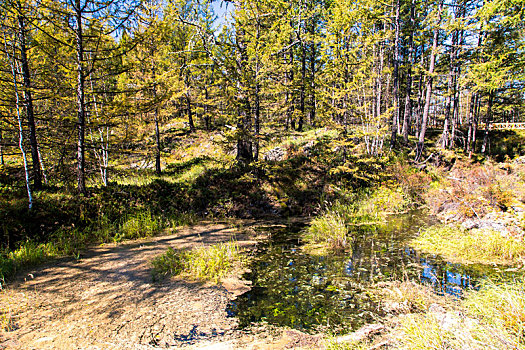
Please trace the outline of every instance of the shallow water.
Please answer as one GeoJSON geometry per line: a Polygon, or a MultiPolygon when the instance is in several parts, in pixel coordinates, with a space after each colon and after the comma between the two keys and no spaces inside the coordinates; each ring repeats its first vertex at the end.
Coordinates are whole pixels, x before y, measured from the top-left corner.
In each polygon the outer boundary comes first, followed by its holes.
{"type": "Polygon", "coordinates": [[[438,257],[418,252],[408,245],[408,241],[417,234],[418,228],[428,225],[428,219],[419,212],[395,218],[391,218],[381,226],[368,226],[356,227],[352,233],[354,237],[351,249],[346,253],[313,255],[301,248],[300,232],[306,228],[300,225],[277,226],[262,228],[270,233],[270,238],[258,246],[248,274],[243,277],[253,282],[253,288],[233,301],[227,309],[228,315],[238,317],[241,327],[260,321],[312,332],[321,331],[325,328],[337,333],[353,329],[382,316],[367,289],[373,283],[408,279],[430,285],[438,295],[445,293],[460,297],[465,289],[474,288],[481,277],[494,275],[499,272],[496,268],[480,265],[465,265],[449,263],[438,257]]]}

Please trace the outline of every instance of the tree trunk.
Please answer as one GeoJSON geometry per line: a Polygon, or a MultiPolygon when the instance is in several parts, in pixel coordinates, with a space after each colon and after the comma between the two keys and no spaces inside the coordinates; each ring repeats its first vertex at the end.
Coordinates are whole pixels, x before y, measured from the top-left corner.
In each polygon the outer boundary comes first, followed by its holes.
{"type": "Polygon", "coordinates": [[[3,138],[2,129],[0,129],[0,165],[4,166],[5,164],[4,159],[3,146],[2,141],[3,143],[3,138]]]}
{"type": "MultiPolygon", "coordinates": [[[[245,69],[248,69],[248,63],[247,48],[244,36],[245,36],[245,32],[241,26],[236,29],[236,35],[237,45],[239,48],[239,53],[237,65],[238,69],[237,74],[238,75],[237,90],[238,118],[237,128],[239,130],[237,146],[237,161],[243,165],[250,163],[253,159],[253,147],[251,131],[252,121],[251,117],[250,104],[247,85],[247,82],[243,80],[246,75],[245,69]]],[[[235,5],[240,7],[240,5],[236,0],[235,5]]]]}
{"type": "Polygon", "coordinates": [[[297,131],[302,131],[304,122],[305,110],[305,99],[306,77],[306,51],[304,43],[301,43],[301,78],[300,101],[300,112],[297,131]]]}
{"type": "Polygon", "coordinates": [[[155,136],[156,143],[155,156],[155,170],[157,175],[160,175],[162,173],[161,164],[161,143],[160,139],[159,116],[159,108],[157,100],[156,78],[156,74],[155,63],[152,63],[153,93],[153,97],[156,104],[154,111],[155,136]]]}
{"type": "MultiPolygon", "coordinates": [[[[259,83],[260,75],[260,62],[259,53],[256,48],[255,63],[255,71],[254,78],[255,86],[254,107],[255,111],[254,116],[254,148],[253,157],[255,161],[259,161],[259,152],[260,120],[260,81],[259,83]]],[[[260,36],[260,28],[259,17],[257,20],[257,32],[256,37],[257,45],[259,44],[260,36]]]]}
{"type": "Polygon", "coordinates": [[[475,112],[476,94],[472,91],[471,95],[469,107],[468,122],[467,141],[465,145],[465,149],[469,154],[469,159],[470,157],[471,159],[473,142],[475,131],[474,116],[475,112]]]}
{"type": "Polygon", "coordinates": [[[75,1],[76,36],[77,82],[77,130],[78,134],[77,149],[77,175],[78,191],[85,196],[87,193],[85,182],[85,93],[84,89],[85,79],[85,75],[83,66],[84,60],[83,34],[82,23],[82,9],[80,0],[75,1]]]}
{"type": "Polygon", "coordinates": [[[425,133],[426,134],[432,91],[433,77],[435,66],[436,56],[438,43],[439,33],[439,25],[441,21],[441,16],[443,5],[443,1],[441,1],[439,5],[438,12],[438,19],[435,27],[433,33],[433,41],[430,58],[429,69],[426,86],[426,93],[425,102],[421,124],[421,130],[419,135],[418,142],[416,148],[416,155],[415,160],[418,161],[420,160],[424,149],[425,133]]]}
{"type": "Polygon", "coordinates": [[[449,129],[451,122],[451,113],[453,94],[456,94],[453,90],[454,79],[455,61],[455,47],[457,39],[457,29],[453,33],[451,46],[449,67],[447,85],[447,94],[445,108],[445,117],[441,139],[441,147],[444,149],[449,147],[450,143],[450,138],[449,129]]]}
{"type": "Polygon", "coordinates": [[[38,190],[42,188],[42,175],[40,162],[38,154],[38,146],[36,134],[36,126],[34,116],[33,100],[31,90],[31,81],[27,54],[26,41],[26,33],[24,19],[22,16],[18,16],[19,39],[20,49],[22,74],[23,78],[24,104],[25,106],[29,131],[29,137],[31,152],[32,166],[34,189],[38,190]]]}
{"type": "Polygon", "coordinates": [[[310,61],[310,99],[309,122],[312,127],[315,123],[316,113],[316,102],[315,87],[316,89],[315,80],[315,71],[316,55],[315,32],[315,28],[316,22],[313,18],[310,28],[310,33],[312,38],[311,41],[311,47],[310,54],[311,52],[310,61]]]}
{"type": "Polygon", "coordinates": [[[161,146],[160,139],[159,118],[159,110],[158,106],[156,106],[154,112],[155,134],[156,145],[155,162],[155,170],[157,175],[160,175],[162,171],[161,166],[161,146]]]}
{"type": "Polygon", "coordinates": [[[191,102],[189,94],[189,92],[187,92],[186,95],[186,105],[188,120],[189,127],[190,129],[190,133],[196,132],[195,131],[196,129],[194,123],[192,111],[191,106],[191,102]]]}
{"type": "Polygon", "coordinates": [[[409,61],[407,73],[407,86],[402,130],[403,140],[404,144],[408,144],[408,139],[410,128],[410,124],[412,117],[412,109],[413,109],[411,96],[412,94],[412,68],[415,62],[414,43],[413,39],[414,35],[415,0],[412,0],[410,10],[410,28],[409,45],[408,43],[409,50],[408,57],[410,61],[409,61]]]}
{"type": "Polygon", "coordinates": [[[20,150],[22,154],[24,167],[25,178],[26,188],[28,196],[28,207],[30,211],[33,206],[33,199],[32,192],[30,184],[29,176],[29,172],[27,158],[23,143],[23,126],[22,119],[20,111],[20,96],[18,88],[17,74],[17,70],[15,66],[15,62],[14,53],[12,57],[9,53],[7,45],[7,40],[4,32],[4,45],[6,54],[10,65],[13,81],[15,93],[15,99],[18,125],[19,141],[18,145],[20,150]]]}
{"type": "Polygon", "coordinates": [[[391,139],[390,148],[394,149],[396,145],[400,116],[400,108],[399,85],[399,57],[400,35],[400,26],[399,22],[400,12],[400,0],[396,0],[395,11],[395,33],[393,67],[393,83],[394,105],[394,112],[392,116],[391,129],[391,139]]]}
{"type": "Polygon", "coordinates": [[[486,122],[484,135],[482,147],[481,152],[482,154],[486,154],[490,152],[489,150],[490,148],[490,128],[492,120],[493,115],[492,114],[494,96],[495,92],[491,91],[489,94],[488,106],[487,111],[486,118],[486,122]]]}

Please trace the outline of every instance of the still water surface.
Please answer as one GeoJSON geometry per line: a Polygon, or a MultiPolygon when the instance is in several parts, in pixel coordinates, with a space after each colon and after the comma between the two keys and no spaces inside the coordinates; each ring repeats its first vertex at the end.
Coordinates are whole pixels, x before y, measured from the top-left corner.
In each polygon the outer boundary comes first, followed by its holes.
{"type": "Polygon", "coordinates": [[[430,285],[437,294],[445,293],[460,297],[465,289],[474,288],[481,277],[494,275],[499,272],[497,268],[480,265],[464,265],[448,263],[439,257],[420,253],[407,244],[417,233],[420,227],[428,225],[428,218],[418,212],[395,218],[389,218],[385,225],[356,227],[351,234],[354,238],[350,249],[344,253],[311,254],[302,248],[301,233],[306,227],[302,225],[286,225],[261,228],[270,232],[270,238],[258,246],[248,274],[243,277],[253,282],[253,288],[232,302],[227,309],[228,315],[238,317],[241,328],[257,321],[314,332],[327,328],[334,332],[344,332],[381,317],[381,312],[367,290],[370,285],[382,281],[411,280],[430,285]]]}

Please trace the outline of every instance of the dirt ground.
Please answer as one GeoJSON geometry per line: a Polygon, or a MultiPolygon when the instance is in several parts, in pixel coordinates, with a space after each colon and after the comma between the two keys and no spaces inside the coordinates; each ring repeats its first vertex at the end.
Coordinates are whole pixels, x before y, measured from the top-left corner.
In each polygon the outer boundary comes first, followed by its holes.
{"type": "Polygon", "coordinates": [[[294,340],[281,331],[270,331],[267,326],[249,330],[238,330],[235,317],[227,317],[226,308],[229,301],[249,288],[246,283],[235,277],[225,280],[223,285],[217,286],[173,278],[157,282],[152,279],[150,262],[156,256],[163,253],[169,246],[178,249],[229,241],[234,238],[244,247],[253,246],[260,239],[252,228],[260,223],[244,222],[241,230],[233,228],[231,224],[205,223],[179,230],[174,234],[135,241],[120,245],[108,245],[91,249],[78,259],[63,259],[21,274],[19,279],[0,294],[0,301],[11,316],[11,331],[0,331],[0,349],[133,349],[188,348],[231,349],[241,348],[266,349],[286,348],[294,340]]]}

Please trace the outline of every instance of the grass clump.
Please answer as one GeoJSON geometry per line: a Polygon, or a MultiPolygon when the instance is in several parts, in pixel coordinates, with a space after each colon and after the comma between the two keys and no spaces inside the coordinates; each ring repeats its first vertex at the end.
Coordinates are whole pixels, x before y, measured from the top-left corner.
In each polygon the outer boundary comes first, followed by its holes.
{"type": "Polygon", "coordinates": [[[503,236],[499,233],[492,230],[478,229],[467,231],[458,227],[441,225],[436,225],[422,231],[418,237],[412,241],[414,247],[423,251],[430,253],[442,255],[448,259],[463,263],[504,264],[513,264],[525,257],[525,244],[517,239],[503,236]]]}
{"type": "MultiPolygon", "coordinates": [[[[37,243],[33,241],[28,241],[21,243],[17,249],[10,251],[6,249],[0,253],[0,281],[4,281],[8,277],[13,276],[18,271],[24,268],[38,264],[43,262],[58,255],[59,251],[56,246],[50,243],[37,243]]],[[[0,290],[2,285],[0,282],[0,290]]]]}
{"type": "Polygon", "coordinates": [[[305,239],[309,244],[309,248],[315,248],[316,245],[328,250],[339,251],[347,249],[350,245],[351,241],[349,238],[349,227],[353,226],[370,225],[377,225],[382,223],[385,216],[389,214],[399,213],[409,207],[411,202],[409,198],[404,193],[402,189],[398,187],[382,186],[368,194],[363,192],[347,194],[345,200],[338,200],[327,209],[319,216],[313,219],[310,226],[306,232],[305,239]]]}
{"type": "Polygon", "coordinates": [[[203,247],[188,251],[176,251],[170,247],[166,253],[155,258],[152,262],[154,280],[164,276],[181,275],[194,279],[206,281],[212,281],[216,283],[222,278],[231,273],[242,264],[242,257],[237,242],[229,242],[227,243],[221,243],[207,247],[203,247]]]}
{"type": "Polygon", "coordinates": [[[525,349],[525,279],[517,281],[498,284],[487,280],[478,291],[470,291],[462,303],[462,312],[443,313],[429,312],[421,314],[410,314],[400,320],[399,348],[407,349],[525,349]]]}
{"type": "Polygon", "coordinates": [[[410,206],[411,202],[408,196],[406,195],[401,187],[393,186],[381,186],[363,199],[359,204],[359,208],[357,212],[357,216],[364,217],[376,217],[392,214],[397,214],[406,211],[410,206]]]}
{"type": "Polygon", "coordinates": [[[370,344],[364,341],[356,342],[338,342],[335,338],[327,341],[325,347],[326,350],[366,350],[370,348],[370,344]]]}
{"type": "Polygon", "coordinates": [[[0,331],[4,331],[8,332],[13,330],[14,326],[15,326],[13,316],[14,311],[12,307],[12,302],[9,297],[8,293],[0,288],[0,331]]]}
{"type": "Polygon", "coordinates": [[[479,319],[483,323],[500,330],[501,332],[505,332],[512,341],[523,348],[525,348],[525,278],[510,283],[496,283],[492,281],[485,281],[482,285],[479,291],[471,292],[464,301],[464,305],[471,315],[479,319]]]}
{"type": "Polygon", "coordinates": [[[160,219],[154,216],[148,211],[144,211],[126,216],[120,228],[120,232],[116,235],[115,240],[119,241],[123,239],[135,239],[139,238],[152,236],[156,234],[160,233],[163,227],[162,223],[160,219]]]}
{"type": "Polygon", "coordinates": [[[349,244],[348,236],[348,229],[344,219],[336,210],[331,210],[314,219],[308,229],[308,232],[306,236],[306,241],[311,244],[319,244],[333,250],[343,250],[347,248],[349,244]]]}
{"type": "Polygon", "coordinates": [[[431,304],[439,302],[440,298],[433,293],[431,287],[419,284],[413,281],[406,280],[404,281],[380,282],[372,288],[372,294],[385,312],[392,314],[399,314],[415,312],[423,312],[427,310],[431,304]]]}

